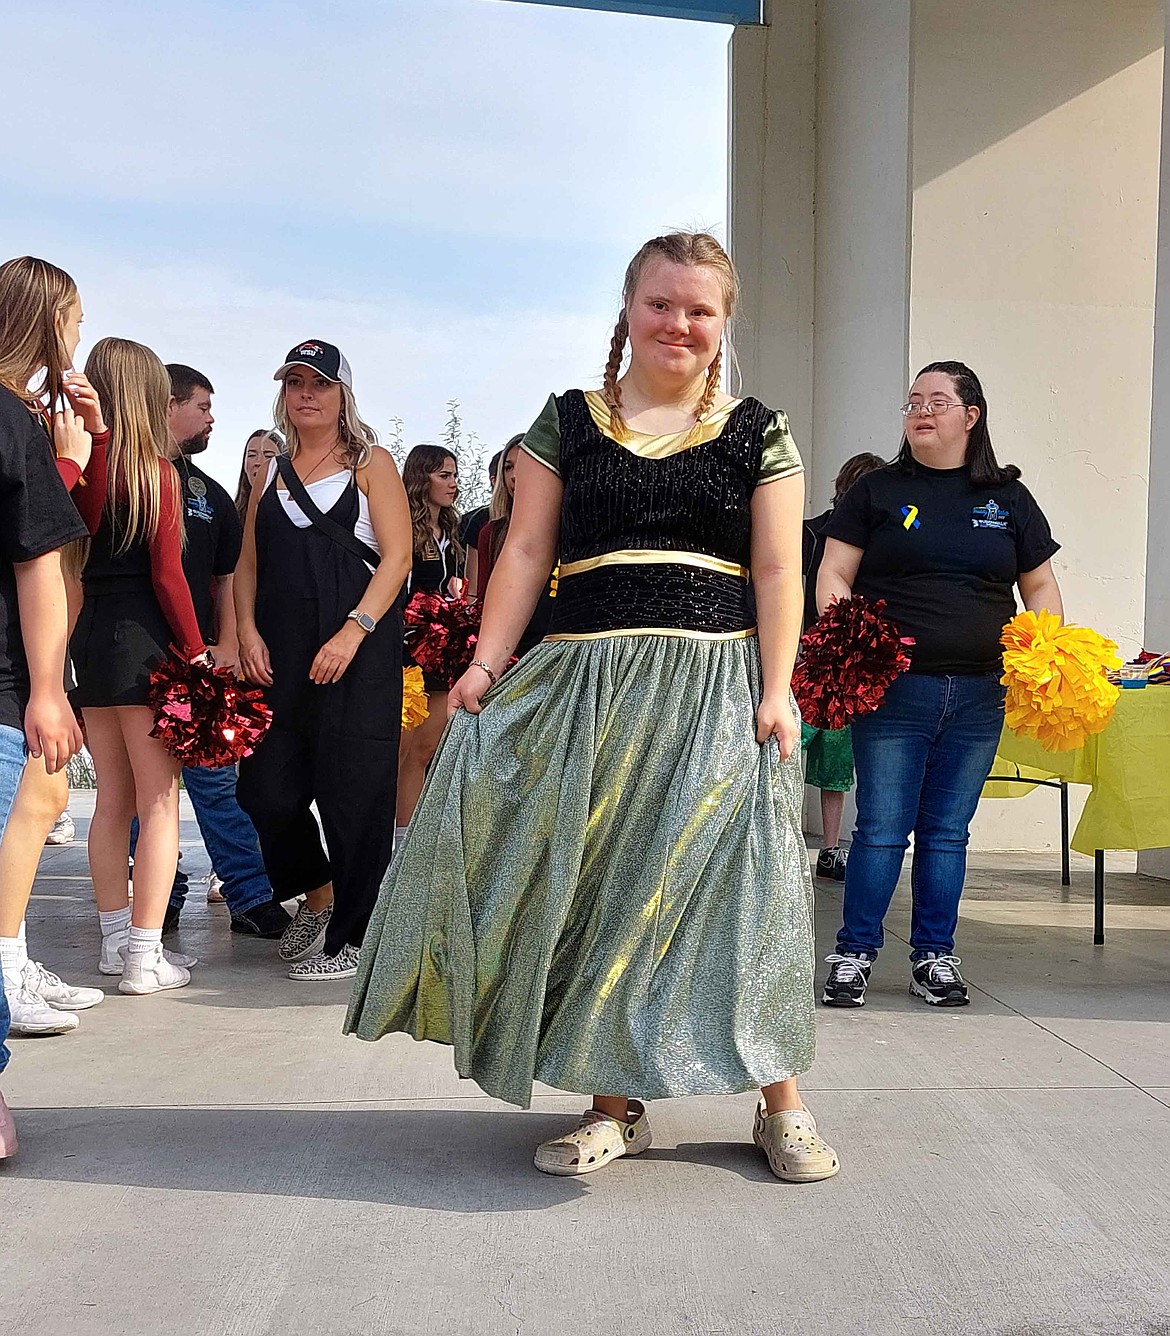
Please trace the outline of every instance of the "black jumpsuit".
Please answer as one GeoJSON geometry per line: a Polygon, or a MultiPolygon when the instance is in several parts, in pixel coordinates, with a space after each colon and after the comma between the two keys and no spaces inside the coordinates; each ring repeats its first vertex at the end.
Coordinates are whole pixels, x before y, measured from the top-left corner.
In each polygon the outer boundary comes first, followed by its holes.
{"type": "MultiPolygon", "coordinates": [[[[368,565],[313,525],[299,529],[289,517],[276,493],[275,476],[259,502],[256,517],[256,626],[269,651],[273,682],[264,695],[274,714],[271,730],[252,756],[241,763],[237,798],[257,829],[267,871],[277,899],[287,899],[333,881],[334,907],[324,943],[325,954],[336,955],[345,944],[360,946],[392,853],[402,701],[402,616],[397,605],[388,610],[359,647],[340,681],[325,685],[313,684],[308,673],[318,651],[343,625],[364,594],[372,576],[368,565]],[[327,852],[309,804],[315,802],[321,818],[327,852]]],[[[352,533],[359,513],[357,482],[353,477],[327,515],[352,533]]]]}

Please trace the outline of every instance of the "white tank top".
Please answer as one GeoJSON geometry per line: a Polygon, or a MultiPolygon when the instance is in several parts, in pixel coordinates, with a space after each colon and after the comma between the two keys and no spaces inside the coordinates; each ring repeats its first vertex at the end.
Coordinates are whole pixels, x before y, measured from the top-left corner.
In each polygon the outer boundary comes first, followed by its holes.
{"type": "MultiPolygon", "coordinates": [[[[314,502],[322,512],[327,513],[341,496],[352,475],[346,470],[312,481],[306,485],[306,490],[314,502]]],[[[355,536],[381,555],[381,551],[370,519],[369,502],[364,492],[358,487],[358,515],[354,528],[355,536]]],[[[299,528],[308,528],[312,521],[299,507],[288,491],[278,486],[276,491],[277,498],[289,519],[299,528]]],[[[271,484],[276,472],[276,462],[273,458],[269,463],[265,489],[271,484]]]]}

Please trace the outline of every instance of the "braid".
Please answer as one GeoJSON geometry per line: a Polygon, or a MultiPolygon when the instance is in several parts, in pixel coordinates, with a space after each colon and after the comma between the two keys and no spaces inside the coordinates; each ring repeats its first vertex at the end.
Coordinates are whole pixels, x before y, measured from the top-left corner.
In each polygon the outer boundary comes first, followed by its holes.
{"type": "Polygon", "coordinates": [[[704,391],[696,408],[696,425],[700,425],[710,412],[712,408],[719,389],[721,372],[722,346],[716,352],[715,357],[708,368],[704,391]]]}
{"type": "Polygon", "coordinates": [[[616,324],[611,340],[610,351],[603,377],[603,396],[609,408],[611,432],[616,440],[625,441],[627,434],[627,428],[621,409],[621,396],[618,381],[625,345],[629,333],[626,313],[623,307],[616,324]]]}

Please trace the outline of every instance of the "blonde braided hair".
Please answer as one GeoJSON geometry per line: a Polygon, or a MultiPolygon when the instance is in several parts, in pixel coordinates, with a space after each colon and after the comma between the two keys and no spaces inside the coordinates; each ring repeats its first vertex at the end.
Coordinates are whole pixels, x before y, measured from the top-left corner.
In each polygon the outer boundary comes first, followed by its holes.
{"type": "MultiPolygon", "coordinates": [[[[739,292],[739,282],[733,263],[721,244],[709,233],[676,232],[653,238],[643,245],[627,266],[622,289],[623,305],[612,334],[609,353],[603,376],[602,396],[608,408],[611,433],[617,441],[625,441],[630,433],[622,411],[619,380],[629,329],[627,313],[648,263],[655,258],[662,258],[679,265],[713,268],[718,275],[723,293],[725,312],[729,323],[734,314],[739,292]]],[[[698,437],[705,419],[712,410],[719,389],[722,361],[722,345],[707,369],[705,387],[695,411],[696,421],[683,444],[690,444],[698,437]]]]}

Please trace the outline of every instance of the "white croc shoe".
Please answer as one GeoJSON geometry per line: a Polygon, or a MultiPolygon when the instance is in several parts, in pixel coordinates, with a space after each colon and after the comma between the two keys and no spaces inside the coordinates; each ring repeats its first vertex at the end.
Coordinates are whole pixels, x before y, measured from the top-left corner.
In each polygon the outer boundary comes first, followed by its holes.
{"type": "Polygon", "coordinates": [[[837,1152],[818,1135],[815,1119],[807,1109],[778,1112],[769,1116],[762,1098],[757,1107],[753,1131],[753,1141],[765,1154],[772,1172],[780,1179],[796,1183],[819,1181],[837,1175],[840,1166],[837,1152]]]}
{"type": "Polygon", "coordinates": [[[641,1154],[650,1147],[652,1140],[650,1125],[644,1108],[638,1101],[630,1100],[628,1108],[632,1121],[623,1122],[592,1109],[582,1116],[576,1129],[561,1137],[542,1143],[535,1152],[534,1166],[542,1172],[559,1176],[581,1176],[595,1171],[623,1156],[641,1154]]]}

